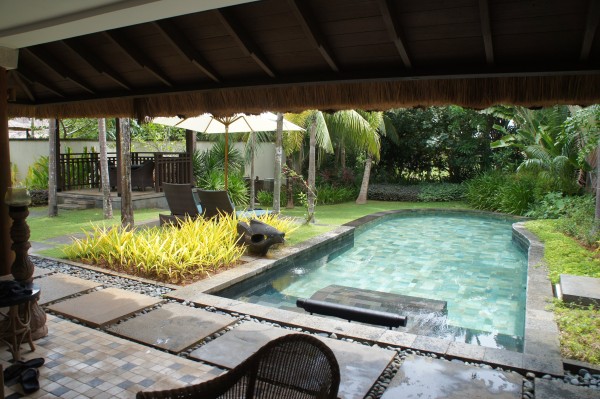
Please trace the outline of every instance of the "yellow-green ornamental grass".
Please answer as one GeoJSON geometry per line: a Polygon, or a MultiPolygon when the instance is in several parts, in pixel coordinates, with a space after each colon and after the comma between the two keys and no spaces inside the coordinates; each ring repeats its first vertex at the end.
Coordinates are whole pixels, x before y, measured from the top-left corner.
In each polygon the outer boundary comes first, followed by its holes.
{"type": "MultiPolygon", "coordinates": [[[[220,269],[235,266],[246,249],[236,244],[238,237],[236,227],[238,220],[235,216],[223,215],[218,221],[201,219],[183,221],[179,227],[169,226],[129,230],[93,225],[91,232],[87,232],[84,239],[75,239],[73,244],[64,249],[68,259],[79,260],[114,270],[172,283],[184,283],[208,276],[220,269]]],[[[267,215],[257,218],[288,235],[298,227],[292,219],[278,217],[274,215],[267,215]]]]}

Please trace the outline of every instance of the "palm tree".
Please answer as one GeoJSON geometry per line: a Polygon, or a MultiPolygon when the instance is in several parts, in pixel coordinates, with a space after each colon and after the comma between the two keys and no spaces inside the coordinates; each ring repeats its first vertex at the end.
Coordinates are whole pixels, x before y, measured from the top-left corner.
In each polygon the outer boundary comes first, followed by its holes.
{"type": "Polygon", "coordinates": [[[538,174],[542,178],[552,183],[556,189],[566,193],[573,194],[579,191],[577,174],[578,170],[586,172],[592,169],[585,158],[580,156],[580,151],[584,145],[585,139],[578,131],[566,132],[565,127],[565,122],[569,116],[569,109],[565,107],[553,107],[535,111],[519,106],[491,108],[488,112],[511,121],[516,125],[516,132],[511,135],[504,126],[494,125],[494,128],[503,133],[503,137],[492,144],[492,148],[498,148],[512,146],[522,151],[526,158],[519,166],[517,171],[528,170],[538,174]]]}

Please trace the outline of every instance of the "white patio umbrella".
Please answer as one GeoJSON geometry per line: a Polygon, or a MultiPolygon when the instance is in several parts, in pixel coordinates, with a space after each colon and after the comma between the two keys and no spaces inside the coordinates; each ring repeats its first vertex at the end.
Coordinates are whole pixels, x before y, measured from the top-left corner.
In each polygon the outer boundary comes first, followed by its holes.
{"type": "MultiPolygon", "coordinates": [[[[211,114],[203,114],[199,116],[182,119],[178,117],[158,117],[153,120],[154,123],[182,128],[208,134],[225,133],[225,163],[224,167],[225,183],[226,191],[228,187],[228,133],[234,133],[270,131],[275,131],[277,128],[277,116],[271,112],[266,112],[259,115],[248,115],[240,113],[225,117],[218,117],[211,114]]],[[[284,119],[283,122],[283,131],[298,131],[304,129],[284,119]]],[[[255,177],[251,175],[251,180],[255,177]]]]}

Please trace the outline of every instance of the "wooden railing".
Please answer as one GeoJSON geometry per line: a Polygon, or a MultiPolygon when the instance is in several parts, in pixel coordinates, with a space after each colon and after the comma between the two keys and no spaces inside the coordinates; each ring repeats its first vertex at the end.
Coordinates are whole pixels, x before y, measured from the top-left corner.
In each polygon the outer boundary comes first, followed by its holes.
{"type": "MultiPolygon", "coordinates": [[[[62,191],[90,188],[99,188],[101,184],[99,153],[66,153],[59,155],[58,180],[58,189],[62,191]]],[[[135,152],[131,154],[131,166],[140,165],[148,161],[155,161],[154,173],[155,177],[155,192],[161,191],[163,182],[180,183],[192,183],[191,158],[185,153],[147,153],[135,152]]],[[[117,158],[115,153],[108,153],[108,164],[117,165],[117,158]]]]}

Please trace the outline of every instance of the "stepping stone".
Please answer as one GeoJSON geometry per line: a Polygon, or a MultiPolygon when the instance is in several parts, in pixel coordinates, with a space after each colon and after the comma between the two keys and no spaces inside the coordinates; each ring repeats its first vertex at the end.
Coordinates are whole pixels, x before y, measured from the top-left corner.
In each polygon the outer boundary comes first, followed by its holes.
{"type": "Polygon", "coordinates": [[[34,284],[40,286],[41,290],[40,300],[37,302],[41,305],[47,304],[73,295],[79,293],[91,290],[92,289],[101,286],[102,284],[87,280],[62,274],[55,274],[35,279],[34,284]]]}
{"type": "MultiPolygon", "coordinates": [[[[520,399],[522,395],[522,377],[512,373],[506,373],[490,369],[484,369],[459,363],[419,356],[409,356],[405,360],[380,399],[393,399],[398,398],[413,399],[460,399],[467,398],[490,399],[520,399]]],[[[536,397],[538,397],[537,386],[536,387],[536,397]]]]}
{"type": "Polygon", "coordinates": [[[113,326],[106,330],[118,335],[145,344],[170,351],[174,353],[179,353],[196,344],[207,337],[237,321],[235,318],[185,306],[171,303],[113,326]]]}
{"type": "Polygon", "coordinates": [[[600,278],[597,278],[560,274],[560,285],[562,293],[562,299],[566,302],[579,304],[584,306],[593,305],[600,305],[600,278]]]}
{"type": "Polygon", "coordinates": [[[76,319],[87,325],[94,327],[101,327],[105,325],[114,323],[119,320],[127,317],[146,308],[150,307],[162,302],[162,300],[152,297],[116,288],[108,288],[103,290],[97,291],[48,306],[48,309],[67,317],[76,319]]]}
{"type": "MultiPolygon", "coordinates": [[[[361,399],[365,396],[395,355],[394,351],[316,336],[333,350],[340,367],[341,379],[338,397],[345,399],[361,399]]],[[[225,368],[233,368],[249,357],[265,344],[274,339],[295,332],[258,323],[244,323],[191,353],[190,357],[225,368]]]]}
{"type": "Polygon", "coordinates": [[[34,269],[33,277],[35,278],[47,275],[53,273],[53,271],[52,270],[36,266],[34,269]]]}
{"type": "Polygon", "coordinates": [[[553,399],[574,398],[581,399],[596,399],[600,398],[600,391],[584,387],[576,386],[559,381],[541,379],[536,377],[535,382],[535,392],[536,398],[553,399]]]}

